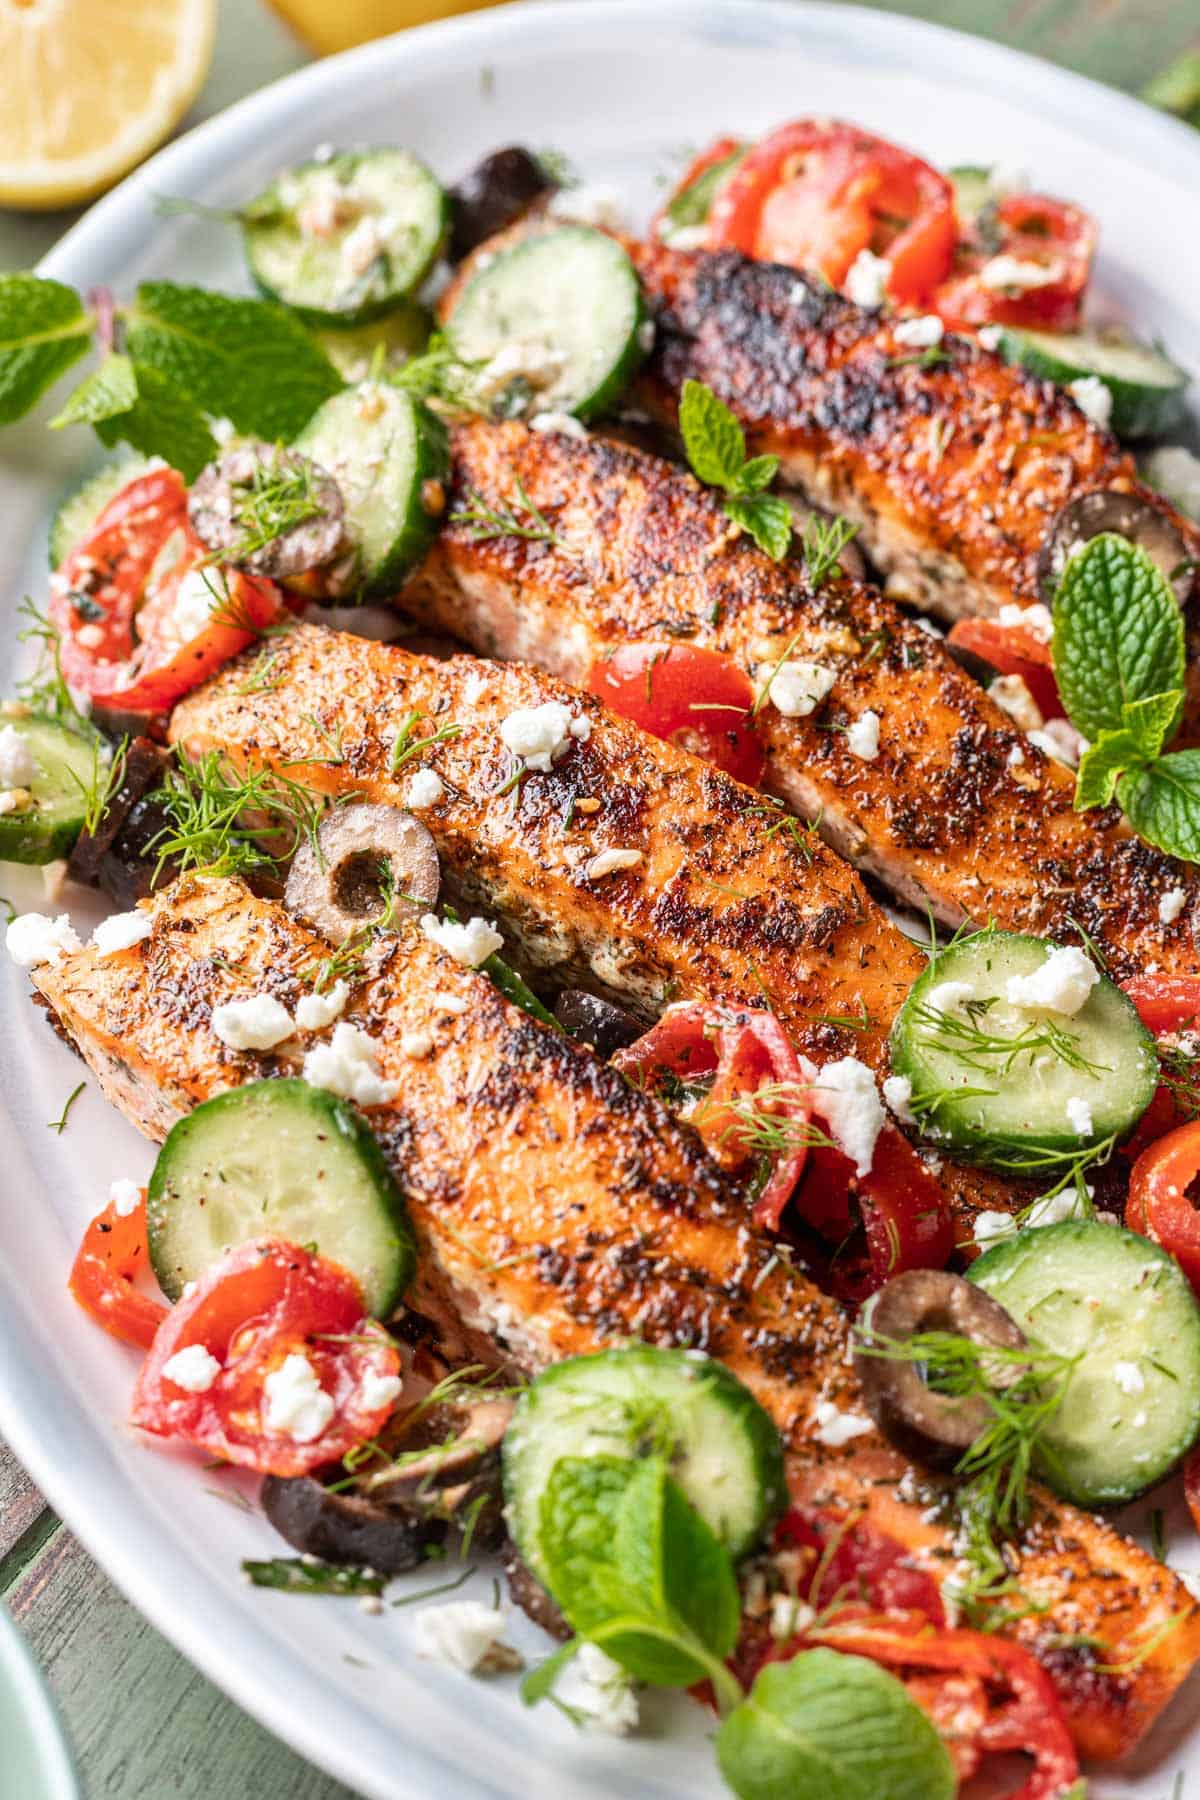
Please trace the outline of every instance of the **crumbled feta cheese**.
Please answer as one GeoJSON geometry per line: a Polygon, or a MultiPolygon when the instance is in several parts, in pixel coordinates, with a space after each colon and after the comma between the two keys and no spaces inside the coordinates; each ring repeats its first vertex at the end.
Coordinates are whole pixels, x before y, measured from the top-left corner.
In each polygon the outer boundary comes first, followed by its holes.
{"type": "Polygon", "coordinates": [[[1112,392],[1098,375],[1089,375],[1077,379],[1067,384],[1069,392],[1076,403],[1092,423],[1103,429],[1109,426],[1112,417],[1113,401],[1112,392]]]}
{"type": "Polygon", "coordinates": [[[361,217],[342,241],[340,253],[341,268],[346,275],[356,277],[363,275],[370,267],[387,249],[387,241],[379,219],[368,214],[361,217]]]}
{"type": "Polygon", "coordinates": [[[939,984],[932,989],[926,998],[925,1004],[930,1011],[945,1014],[957,1009],[972,997],[972,990],[969,984],[961,981],[947,981],[939,984]]]}
{"type": "Polygon", "coordinates": [[[624,200],[619,190],[611,184],[592,183],[557,189],[550,200],[548,210],[554,218],[612,231],[620,231],[625,228],[627,220],[624,200]]]}
{"type": "Polygon", "coordinates": [[[459,962],[469,967],[478,967],[491,955],[503,949],[503,939],[493,923],[475,915],[466,923],[442,921],[432,914],[425,914],[421,920],[421,928],[425,937],[459,962]]]}
{"type": "Polygon", "coordinates": [[[14,725],[7,724],[0,728],[0,788],[9,789],[27,788],[39,771],[39,767],[29,748],[27,739],[14,725]]]}
{"type": "Polygon", "coordinates": [[[1087,1100],[1080,1096],[1069,1096],[1066,1102],[1067,1121],[1079,1137],[1086,1138],[1093,1135],[1094,1125],[1091,1107],[1087,1100]]]}
{"type": "Polygon", "coordinates": [[[360,1611],[372,1616],[381,1616],[384,1611],[384,1603],[379,1595],[367,1593],[359,1597],[358,1604],[360,1611]]]}
{"type": "Polygon", "coordinates": [[[56,964],[62,955],[79,950],[82,946],[65,913],[52,920],[42,913],[32,912],[16,916],[8,925],[5,940],[8,954],[19,967],[28,969],[44,963],[56,964]]]}
{"type": "Polygon", "coordinates": [[[1015,603],[1007,603],[1002,606],[997,616],[997,622],[1004,627],[1021,629],[1028,632],[1043,644],[1049,644],[1053,636],[1053,616],[1049,607],[1040,602],[1023,606],[1015,603]]]}
{"type": "Polygon", "coordinates": [[[1050,947],[1044,963],[1030,975],[1009,977],[1006,986],[1006,996],[1010,1005],[1073,1016],[1080,1011],[1100,977],[1098,971],[1078,946],[1050,947]]]}
{"type": "Polygon", "coordinates": [[[987,690],[990,699],[1002,709],[1014,722],[1021,731],[1029,733],[1040,729],[1044,723],[1042,713],[1024,679],[1019,674],[1000,675],[993,680],[987,690]]]}
{"type": "Polygon", "coordinates": [[[303,1078],[313,1084],[366,1107],[384,1104],[395,1096],[395,1083],[381,1079],[375,1043],[369,1035],[358,1027],[342,1021],[337,1024],[331,1042],[315,1045],[305,1056],[302,1070],[303,1078]]]}
{"type": "Polygon", "coordinates": [[[944,323],[940,317],[932,314],[900,320],[894,328],[894,338],[900,344],[916,348],[930,348],[940,344],[944,334],[944,323]]]}
{"type": "Polygon", "coordinates": [[[1010,749],[1007,759],[1007,766],[1011,771],[1024,765],[1026,759],[1023,749],[1018,745],[1014,744],[1010,749]]]}
{"type": "Polygon", "coordinates": [[[402,1055],[411,1060],[423,1060],[432,1052],[434,1039],[427,1030],[415,1030],[402,1034],[399,1045],[402,1055]]]}
{"type": "Polygon", "coordinates": [[[297,1028],[308,1031],[316,1031],[324,1029],[334,1022],[344,1010],[349,998],[349,988],[346,982],[339,979],[328,992],[307,994],[297,1002],[295,1017],[297,1028]]]}
{"type": "MultiPolygon", "coordinates": [[[[857,1174],[864,1177],[870,1170],[876,1143],[887,1117],[878,1094],[874,1073],[857,1058],[846,1057],[813,1071],[813,1106],[826,1123],[839,1148],[854,1162],[857,1174]]],[[[809,1063],[805,1069],[806,1076],[812,1067],[809,1063]]]]}
{"type": "Polygon", "coordinates": [[[142,1189],[139,1184],[127,1178],[120,1178],[110,1183],[109,1202],[119,1217],[129,1217],[140,1205],[142,1197],[142,1189]]]}
{"type": "Polygon", "coordinates": [[[987,1210],[980,1213],[974,1221],[973,1234],[975,1244],[981,1250],[985,1250],[995,1243],[1016,1235],[1017,1226],[1014,1218],[1007,1213],[987,1210]]]}
{"type": "Polygon", "coordinates": [[[210,1391],[223,1366],[202,1344],[190,1344],[175,1353],[163,1364],[161,1373],[170,1381],[187,1392],[197,1394],[210,1391]]]}
{"type": "Polygon", "coordinates": [[[223,576],[207,567],[197,566],[188,570],[182,578],[166,623],[167,633],[176,644],[184,644],[199,635],[207,628],[213,609],[227,598],[222,591],[223,576]]]}
{"type": "Polygon", "coordinates": [[[914,1125],[918,1122],[910,1104],[913,1091],[912,1082],[906,1077],[893,1075],[885,1078],[882,1084],[882,1089],[885,1102],[895,1117],[903,1124],[914,1125]]]}
{"type": "Polygon", "coordinates": [[[566,356],[545,342],[521,341],[505,345],[487,364],[478,377],[476,388],[481,399],[488,399],[500,393],[518,379],[525,381],[532,389],[548,388],[562,372],[566,356]]]}
{"type": "Polygon", "coordinates": [[[764,693],[776,710],[788,717],[805,717],[811,714],[832,689],[836,680],[836,672],[823,665],[808,660],[790,659],[769,669],[759,695],[764,693]]]}
{"type": "Polygon", "coordinates": [[[1170,924],[1177,920],[1186,905],[1186,890],[1178,886],[1165,891],[1160,897],[1158,908],[1158,918],[1164,924],[1170,924]]]}
{"type": "Polygon", "coordinates": [[[819,1400],[812,1414],[817,1426],[814,1435],[819,1442],[834,1448],[841,1447],[855,1438],[873,1431],[874,1427],[870,1418],[841,1411],[834,1403],[828,1400],[819,1400]]]}
{"type": "Polygon", "coordinates": [[[581,421],[571,414],[560,411],[547,411],[537,413],[529,420],[529,429],[542,434],[558,434],[580,441],[586,441],[589,436],[588,430],[581,421]]]}
{"type": "Polygon", "coordinates": [[[285,1007],[275,998],[267,994],[257,993],[242,999],[225,1002],[213,1009],[211,1023],[214,1034],[231,1049],[240,1051],[269,1050],[294,1035],[296,1023],[285,1007]]]}
{"type": "Polygon", "coordinates": [[[379,1410],[394,1403],[399,1397],[404,1386],[400,1376],[390,1373],[382,1373],[375,1369],[367,1369],[360,1384],[359,1395],[362,1405],[369,1410],[379,1410]]]}
{"type": "Polygon", "coordinates": [[[545,772],[569,749],[573,734],[571,728],[574,721],[568,707],[560,701],[548,701],[536,707],[517,709],[502,721],[499,734],[507,748],[522,761],[526,769],[545,772]]]}
{"type": "Polygon", "coordinates": [[[134,909],[128,912],[112,915],[102,921],[96,926],[91,941],[91,946],[102,956],[110,955],[127,949],[149,937],[153,929],[153,919],[147,911],[134,909]]]}
{"type": "Polygon", "coordinates": [[[890,273],[890,266],[886,259],[878,257],[867,248],[859,251],[846,276],[843,291],[846,297],[859,306],[872,307],[882,306],[886,298],[887,280],[890,273]]]}
{"type": "Polygon", "coordinates": [[[1200,458],[1181,446],[1168,446],[1156,450],[1147,460],[1144,471],[1147,480],[1157,489],[1168,496],[1190,518],[1200,521],[1200,458]]]}
{"type": "Polygon", "coordinates": [[[805,1632],[813,1623],[817,1616],[813,1608],[794,1595],[787,1593],[776,1593],[771,1597],[770,1606],[771,1613],[770,1630],[772,1637],[779,1642],[785,1642],[805,1632]]]}
{"type": "Polygon", "coordinates": [[[1020,293],[1053,284],[1060,277],[1061,268],[1058,262],[1038,263],[1017,258],[1008,254],[1000,254],[987,261],[978,272],[977,279],[983,287],[996,292],[1012,291],[1020,293]]]}
{"type": "Polygon", "coordinates": [[[437,991],[431,997],[431,1005],[455,1016],[463,1016],[470,1010],[468,1002],[464,996],[444,991],[437,991]]]}
{"type": "Polygon", "coordinates": [[[1031,1205],[1026,1215],[1025,1223],[1028,1228],[1039,1228],[1083,1216],[1083,1208],[1077,1190],[1072,1186],[1053,1194],[1042,1196],[1031,1205]]]}
{"type": "Polygon", "coordinates": [[[651,352],[654,346],[656,335],[656,323],[654,319],[648,317],[637,326],[636,338],[639,349],[647,355],[651,352]]]}
{"type": "Polygon", "coordinates": [[[672,249],[684,252],[696,251],[706,247],[708,238],[708,226],[707,221],[691,225],[673,226],[665,219],[659,225],[659,235],[663,242],[668,244],[672,249]]]}
{"type": "Polygon", "coordinates": [[[14,788],[0,789],[0,816],[6,816],[12,813],[26,809],[32,804],[33,796],[29,789],[22,787],[14,788]]]}
{"type": "Polygon", "coordinates": [[[1030,742],[1053,759],[1071,768],[1077,767],[1082,756],[1090,746],[1088,741],[1064,718],[1054,718],[1047,721],[1041,729],[1032,730],[1028,734],[1030,742]]]}
{"type": "Polygon", "coordinates": [[[595,1645],[585,1642],[567,1665],[555,1686],[555,1697],[586,1729],[623,1736],[637,1727],[639,1720],[639,1705],[629,1674],[595,1645]]]}
{"type": "Polygon", "coordinates": [[[845,735],[847,746],[851,753],[862,760],[873,761],[878,755],[880,736],[880,716],[872,709],[867,709],[848,727],[845,735]]]}
{"type": "Polygon", "coordinates": [[[266,1430],[291,1437],[296,1443],[309,1443],[318,1438],[332,1419],[335,1409],[334,1400],[322,1387],[309,1359],[300,1353],[290,1353],[282,1365],[267,1375],[263,1384],[263,1424],[266,1430]]]}
{"type": "Polygon", "coordinates": [[[475,1601],[462,1601],[446,1605],[421,1609],[415,1620],[418,1654],[428,1659],[439,1660],[468,1673],[482,1670],[499,1651],[507,1651],[510,1658],[513,1653],[504,1640],[505,1618],[500,1609],[475,1601]]]}
{"type": "Polygon", "coordinates": [[[1122,1392],[1131,1396],[1143,1392],[1146,1384],[1144,1376],[1138,1364],[1131,1361],[1118,1361],[1113,1365],[1112,1372],[1113,1380],[1122,1392]]]}
{"type": "Polygon", "coordinates": [[[445,795],[445,785],[435,770],[422,768],[414,772],[408,783],[405,794],[405,804],[410,807],[424,808],[436,805],[445,795]]]}
{"type": "Polygon", "coordinates": [[[1003,338],[1003,327],[996,325],[985,325],[979,329],[976,335],[980,346],[985,350],[991,352],[997,351],[1003,338]]]}
{"type": "Polygon", "coordinates": [[[629,848],[608,848],[593,856],[587,864],[584,872],[587,880],[598,880],[611,873],[622,871],[634,867],[643,861],[643,854],[640,850],[629,848]]]}

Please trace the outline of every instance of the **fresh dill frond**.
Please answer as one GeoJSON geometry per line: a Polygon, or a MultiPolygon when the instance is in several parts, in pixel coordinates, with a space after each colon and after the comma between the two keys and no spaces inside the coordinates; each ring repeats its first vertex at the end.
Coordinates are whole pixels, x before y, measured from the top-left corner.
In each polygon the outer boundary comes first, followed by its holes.
{"type": "Polygon", "coordinates": [[[402,721],[393,745],[389,766],[391,774],[395,774],[405,763],[425,751],[441,743],[454,740],[462,734],[462,726],[452,721],[419,738],[413,735],[425,717],[418,709],[409,712],[402,721]]]}
{"type": "Polygon", "coordinates": [[[515,479],[515,499],[493,506],[473,488],[468,491],[474,506],[450,515],[449,523],[466,527],[474,543],[510,536],[533,542],[543,542],[560,549],[568,549],[566,540],[554,530],[545,516],[529,496],[520,477],[515,479]]]}
{"type": "Polygon", "coordinates": [[[17,698],[32,711],[84,736],[91,736],[94,730],[73,699],[62,672],[60,652],[60,633],[29,596],[25,596],[17,607],[17,616],[27,622],[16,632],[19,643],[37,645],[37,660],[30,674],[16,683],[17,698]]]}
{"type": "Polygon", "coordinates": [[[750,814],[761,816],[770,820],[763,833],[764,839],[769,840],[782,833],[786,834],[792,845],[804,858],[807,864],[811,864],[815,854],[815,845],[818,840],[818,821],[803,823],[785,809],[783,802],[764,795],[760,801],[747,809],[750,814]]]}
{"type": "Polygon", "coordinates": [[[484,364],[461,356],[449,335],[443,332],[433,332],[423,353],[410,358],[388,377],[390,384],[423,399],[435,399],[454,409],[470,412],[482,412],[476,393],[477,377],[484,364]]]}
{"type": "Polygon", "coordinates": [[[267,767],[241,776],[226,765],[219,751],[211,751],[194,761],[177,750],[176,759],[151,797],[162,805],[171,819],[147,846],[157,857],[155,881],[168,863],[178,864],[177,873],[201,869],[212,875],[241,876],[276,865],[292,853],[300,839],[314,840],[325,809],[321,799],[284,775],[267,767]]]}
{"type": "Polygon", "coordinates": [[[1094,1076],[1108,1072],[1108,1066],[1092,1062],[1081,1051],[1078,1038],[1049,1018],[1029,1023],[1013,1036],[987,1029],[986,1020],[997,999],[966,999],[958,1009],[944,1011],[919,1001],[913,1008],[914,1022],[922,1028],[923,1041],[932,1048],[954,1056],[961,1064],[993,1076],[1008,1076],[1023,1057],[1032,1061],[1037,1053],[1047,1053],[1074,1071],[1094,1076]]]}
{"type": "Polygon", "coordinates": [[[721,1132],[721,1140],[729,1142],[749,1156],[762,1157],[774,1162],[803,1148],[836,1148],[834,1141],[805,1115],[811,1091],[807,1084],[792,1082],[767,1082],[750,1092],[712,1103],[711,1096],[700,1102],[689,1118],[694,1126],[702,1123],[710,1105],[723,1117],[728,1113],[731,1122],[721,1132]],[[789,1106],[799,1106],[799,1113],[784,1110],[789,1106]]]}
{"type": "Polygon", "coordinates": [[[841,555],[858,533],[860,526],[839,515],[827,520],[813,513],[807,521],[801,545],[802,556],[814,593],[831,577],[840,577],[843,573],[840,563],[841,555]]]}
{"type": "Polygon", "coordinates": [[[249,480],[231,485],[231,522],[238,533],[232,543],[209,553],[203,563],[243,563],[286,534],[322,513],[322,505],[315,479],[315,467],[310,461],[281,460],[286,456],[282,445],[276,445],[269,461],[255,458],[249,480]]]}
{"type": "Polygon", "coordinates": [[[384,1588],[387,1577],[354,1566],[329,1564],[298,1557],[263,1560],[245,1559],[241,1565],[243,1573],[253,1585],[290,1593],[351,1596],[380,1595],[384,1588]]]}
{"type": "Polygon", "coordinates": [[[126,735],[111,754],[102,740],[96,737],[92,746],[92,768],[86,781],[72,769],[67,768],[67,772],[79,790],[84,803],[83,831],[86,836],[94,836],[108,808],[123,783],[130,739],[126,735]]]}

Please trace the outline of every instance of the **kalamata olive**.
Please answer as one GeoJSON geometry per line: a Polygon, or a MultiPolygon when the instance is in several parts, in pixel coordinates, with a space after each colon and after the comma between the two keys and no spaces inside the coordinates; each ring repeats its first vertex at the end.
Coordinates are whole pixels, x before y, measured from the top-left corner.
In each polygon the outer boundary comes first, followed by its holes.
{"type": "Polygon", "coordinates": [[[947,653],[975,682],[984,687],[989,686],[999,672],[994,665],[974,651],[947,638],[944,642],[944,647],[947,653]]]}
{"type": "MultiPolygon", "coordinates": [[[[938,1393],[926,1383],[918,1361],[869,1351],[892,1342],[902,1344],[921,1332],[948,1332],[980,1345],[1019,1351],[1027,1343],[1021,1330],[998,1303],[963,1277],[941,1270],[909,1270],[890,1279],[873,1298],[860,1321],[854,1360],[868,1411],[888,1440],[910,1458],[935,1468],[953,1467],[986,1426],[992,1414],[984,1396],[957,1397],[938,1393]]],[[[997,1359],[987,1369],[989,1384],[1000,1389],[1018,1379],[1022,1364],[997,1359]]]]}
{"type": "Polygon", "coordinates": [[[537,200],[557,186],[536,158],[521,146],[509,146],[487,156],[450,190],[452,224],[449,253],[452,261],[460,261],[482,242],[516,222],[537,200]]]}
{"type": "Polygon", "coordinates": [[[256,441],[236,445],[202,471],[191,487],[188,504],[189,520],[205,546],[240,567],[261,576],[282,580],[325,566],[345,551],[342,491],[328,471],[294,451],[256,441]]]}
{"type": "Polygon", "coordinates": [[[311,924],[336,945],[382,914],[390,899],[392,920],[430,909],[438,897],[441,869],[431,833],[410,814],[384,804],[354,803],[334,809],[321,825],[316,845],[306,840],[295,853],[283,900],[289,911],[311,924]]]}
{"type": "Polygon", "coordinates": [[[633,1042],[645,1032],[645,1025],[621,1008],[584,990],[566,989],[560,993],[553,1009],[555,1018],[567,1035],[590,1046],[602,1060],[607,1060],[618,1050],[633,1042]]]}
{"type": "Polygon", "coordinates": [[[353,1491],[333,1493],[312,1476],[286,1478],[267,1476],[259,1491],[263,1511],[277,1531],[297,1550],[327,1562],[370,1567],[384,1574],[397,1574],[416,1568],[425,1559],[428,1546],[444,1540],[448,1528],[442,1520],[417,1520],[353,1491]]]}
{"type": "Polygon", "coordinates": [[[553,1636],[564,1642],[572,1636],[571,1629],[557,1603],[531,1572],[512,1542],[507,1540],[502,1551],[502,1563],[511,1599],[536,1624],[553,1636]]]}
{"type": "Polygon", "coordinates": [[[1068,560],[1079,547],[1101,533],[1111,532],[1124,537],[1144,550],[1169,581],[1181,605],[1188,599],[1194,577],[1186,544],[1174,524],[1147,498],[1111,490],[1099,490],[1070,501],[1055,517],[1044,538],[1037,565],[1038,582],[1045,600],[1052,605],[1068,560]]]}

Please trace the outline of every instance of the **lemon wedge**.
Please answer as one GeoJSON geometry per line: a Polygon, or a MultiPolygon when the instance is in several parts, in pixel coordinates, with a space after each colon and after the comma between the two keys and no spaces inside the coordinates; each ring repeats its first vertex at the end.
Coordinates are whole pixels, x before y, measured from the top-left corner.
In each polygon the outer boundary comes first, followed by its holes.
{"type": "Polygon", "coordinates": [[[0,102],[0,204],[36,209],[60,207],[88,199],[116,181],[163,141],[188,107],[203,81],[211,59],[217,0],[0,0],[0,64],[3,92],[0,102]]]}
{"type": "Polygon", "coordinates": [[[271,0],[274,9],[314,51],[320,54],[334,53],[418,24],[498,3],[498,0],[271,0]]]}

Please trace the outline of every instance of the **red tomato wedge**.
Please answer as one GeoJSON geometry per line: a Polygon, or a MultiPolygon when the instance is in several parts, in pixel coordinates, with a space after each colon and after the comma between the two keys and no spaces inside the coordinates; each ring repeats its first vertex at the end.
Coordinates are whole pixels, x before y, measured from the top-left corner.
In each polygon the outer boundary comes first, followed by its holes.
{"type": "MultiPolygon", "coordinates": [[[[829,1240],[841,1244],[852,1233],[856,1221],[852,1201],[856,1199],[866,1239],[866,1264],[839,1263],[831,1268],[831,1286],[847,1304],[859,1304],[892,1276],[910,1269],[945,1267],[955,1247],[955,1224],[939,1184],[915,1150],[895,1127],[886,1124],[876,1143],[870,1170],[863,1176],[856,1175],[853,1163],[838,1149],[822,1145],[813,1148],[795,1201],[796,1209],[808,1225],[829,1240]]],[[[820,1116],[820,1085],[813,1092],[813,1110],[820,1116]]]]}
{"type": "Polygon", "coordinates": [[[813,1551],[813,1570],[820,1580],[814,1591],[801,1589],[810,1605],[820,1611],[847,1597],[868,1603],[874,1609],[922,1612],[930,1623],[941,1628],[946,1622],[940,1590],[930,1574],[912,1565],[907,1547],[862,1519],[834,1521],[811,1510],[792,1508],[783,1515],[775,1529],[774,1548],[797,1548],[813,1551]]]}
{"type": "Polygon", "coordinates": [[[1095,220],[1082,208],[1032,193],[1006,197],[984,211],[991,233],[986,243],[980,240],[978,226],[963,239],[955,253],[953,271],[932,296],[930,306],[955,330],[994,323],[1054,331],[1077,330],[1098,241],[1095,220]],[[1001,256],[1007,265],[1020,264],[1019,281],[1004,287],[995,282],[1001,256]]]}
{"type": "Polygon", "coordinates": [[[1191,1451],[1184,1465],[1184,1493],[1193,1524],[1200,1532],[1200,1449],[1191,1451]]]}
{"type": "Polygon", "coordinates": [[[382,1401],[376,1391],[380,1379],[399,1377],[400,1359],[381,1327],[366,1317],[361,1293],[352,1276],[338,1265],[282,1240],[267,1238],[235,1246],[207,1271],[191,1294],[176,1305],[158,1332],[135,1386],[132,1422],[154,1435],[181,1439],[226,1460],[268,1474],[295,1476],[336,1460],[377,1433],[395,1406],[394,1392],[382,1401]],[[303,1423],[282,1424],[279,1413],[287,1376],[279,1375],[290,1358],[302,1358],[323,1394],[303,1423]],[[172,1380],[166,1367],[179,1352],[195,1347],[207,1353],[220,1366],[204,1391],[194,1392],[172,1380]]]}
{"type": "Polygon", "coordinates": [[[1200,977],[1148,975],[1129,978],[1121,984],[1137,1011],[1142,1022],[1153,1035],[1159,1035],[1194,1030],[1200,1020],[1200,977]]]}
{"type": "Polygon", "coordinates": [[[81,1307],[112,1336],[148,1350],[161,1324],[168,1316],[169,1308],[134,1289],[133,1279],[149,1266],[145,1189],[133,1210],[121,1211],[113,1200],[88,1224],[69,1277],[68,1288],[81,1307]]]}
{"type": "Polygon", "coordinates": [[[99,707],[132,713],[161,714],[251,642],[257,633],[280,618],[283,600],[272,582],[206,563],[207,551],[188,523],[186,486],[177,471],[163,467],[134,479],[104,508],[88,536],[74,548],[52,580],[49,615],[59,634],[62,672],[70,687],[99,707]]]}
{"type": "Polygon", "coordinates": [[[839,288],[859,254],[866,249],[888,261],[887,292],[894,303],[917,303],[950,272],[957,227],[952,186],[934,167],[892,143],[844,122],[804,119],[781,126],[751,149],[719,191],[709,214],[708,248],[736,248],[749,256],[816,272],[839,288]]]}
{"type": "Polygon", "coordinates": [[[585,685],[613,710],[655,736],[678,744],[748,785],[758,785],[766,759],[752,721],[754,692],[749,678],[722,653],[689,645],[654,643],[623,646],[594,664],[585,685]]]}
{"type": "Polygon", "coordinates": [[[1168,1132],[1142,1152],[1131,1170],[1125,1221],[1127,1228],[1153,1240],[1175,1258],[1194,1289],[1200,1294],[1200,1215],[1189,1191],[1200,1175],[1200,1121],[1193,1121],[1168,1132]]]}
{"type": "MultiPolygon", "coordinates": [[[[723,137],[716,140],[690,163],[677,183],[667,201],[651,221],[650,235],[653,240],[662,235],[664,226],[670,231],[671,212],[674,205],[703,182],[705,187],[711,187],[714,182],[720,182],[720,176],[709,172],[720,170],[722,165],[729,164],[731,175],[733,159],[739,156],[744,148],[743,141],[732,137],[723,137]]],[[[715,193],[709,197],[708,208],[709,213],[715,193]]],[[[703,194],[693,198],[703,201],[703,194]]]]}
{"type": "Polygon", "coordinates": [[[1065,716],[1054,673],[1051,647],[1026,626],[1003,624],[996,620],[976,618],[957,621],[948,634],[948,643],[977,655],[1004,675],[1017,675],[1023,680],[1045,719],[1065,716]]]}

